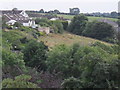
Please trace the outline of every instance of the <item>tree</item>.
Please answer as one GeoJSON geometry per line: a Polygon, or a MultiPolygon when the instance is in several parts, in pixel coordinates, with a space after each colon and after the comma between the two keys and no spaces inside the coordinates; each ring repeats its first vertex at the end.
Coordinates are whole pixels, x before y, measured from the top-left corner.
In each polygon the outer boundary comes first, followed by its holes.
{"type": "Polygon", "coordinates": [[[55,14],[59,14],[60,12],[60,11],[56,9],[53,11],[55,14]]]}
{"type": "Polygon", "coordinates": [[[67,30],[68,25],[68,21],[61,21],[63,25],[63,29],[66,30],[67,30]]]}
{"type": "Polygon", "coordinates": [[[4,49],[2,49],[2,57],[3,67],[11,66],[11,67],[16,65],[19,66],[19,67],[24,69],[25,67],[25,63],[23,59],[23,54],[22,53],[16,54],[17,53],[12,53],[11,51],[4,49]]]}
{"type": "Polygon", "coordinates": [[[68,27],[68,31],[78,35],[81,35],[84,29],[85,29],[86,23],[88,21],[87,17],[82,14],[80,15],[76,15],[72,20],[69,26],[68,27]]]}
{"type": "Polygon", "coordinates": [[[118,17],[118,13],[116,12],[111,12],[111,17],[116,18],[118,17]]]}
{"type": "Polygon", "coordinates": [[[41,42],[38,42],[33,40],[28,43],[23,51],[24,55],[24,60],[27,66],[31,67],[35,67],[41,70],[45,70],[46,68],[45,62],[46,58],[46,54],[48,50],[48,47],[43,44],[45,43],[41,42]]]}
{"type": "Polygon", "coordinates": [[[61,45],[56,47],[51,51],[48,53],[48,57],[46,61],[47,67],[48,65],[48,70],[51,72],[55,71],[56,73],[60,72],[63,73],[63,77],[71,77],[69,76],[79,77],[81,70],[80,72],[79,63],[80,65],[79,59],[75,59],[75,55],[79,48],[79,47],[76,43],[74,46],[70,47],[64,46],[66,45],[61,45]]]}
{"type": "Polygon", "coordinates": [[[113,38],[114,36],[114,30],[112,26],[106,23],[102,22],[92,21],[94,22],[89,22],[86,27],[84,31],[82,32],[84,36],[95,38],[101,40],[103,40],[107,38],[113,38]]]}
{"type": "Polygon", "coordinates": [[[21,71],[26,71],[25,63],[23,59],[23,54],[21,53],[17,54],[19,53],[14,53],[7,49],[4,49],[3,47],[2,52],[2,72],[3,78],[10,77],[10,78],[16,76],[17,75],[19,75],[23,72],[21,71]]]}
{"type": "Polygon", "coordinates": [[[41,23],[41,22],[49,24],[47,23],[49,22],[47,18],[41,18],[43,19],[37,18],[35,20],[36,25],[37,24],[41,23]]]}
{"type": "Polygon", "coordinates": [[[62,25],[61,21],[57,20],[55,21],[51,21],[53,25],[53,27],[56,27],[56,31],[55,32],[57,31],[57,33],[63,33],[64,29],[63,28],[63,23],[62,25]]]}
{"type": "Polygon", "coordinates": [[[42,9],[38,12],[40,13],[44,13],[44,10],[42,9]]]}

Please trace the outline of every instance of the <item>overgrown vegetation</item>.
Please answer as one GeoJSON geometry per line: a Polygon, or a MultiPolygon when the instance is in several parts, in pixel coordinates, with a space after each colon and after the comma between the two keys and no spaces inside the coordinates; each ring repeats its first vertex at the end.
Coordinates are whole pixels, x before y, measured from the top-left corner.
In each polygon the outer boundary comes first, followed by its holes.
{"type": "Polygon", "coordinates": [[[89,22],[86,27],[86,29],[81,33],[85,36],[95,38],[100,40],[104,40],[108,38],[113,38],[115,34],[113,33],[115,32],[112,26],[108,24],[107,23],[94,21],[95,22],[89,22]]]}
{"type": "Polygon", "coordinates": [[[59,20],[51,21],[46,18],[41,18],[43,19],[36,18],[38,19],[35,19],[36,24],[40,25],[42,27],[49,27],[54,30],[52,31],[55,33],[63,33],[63,30],[67,28],[67,26],[65,22],[59,20]]]}
{"type": "MultiPolygon", "coordinates": [[[[60,88],[102,88],[118,88],[119,86],[118,82],[119,78],[118,76],[120,73],[118,72],[120,63],[118,57],[118,50],[115,50],[119,47],[117,45],[115,46],[110,46],[97,42],[89,46],[82,46],[79,44],[74,44],[73,46],[59,45],[53,48],[52,50],[48,51],[47,46],[45,46],[43,42],[32,41],[28,41],[28,43],[23,43],[25,44],[24,49],[23,47],[19,53],[19,54],[15,52],[8,51],[4,46],[3,49],[3,87],[6,88],[11,87],[18,88],[23,87],[27,88],[38,87],[44,87],[45,89],[45,85],[50,88],[52,83],[54,84],[53,87],[60,88]],[[33,71],[32,73],[32,68],[36,68],[34,73],[33,71]],[[18,83],[20,79],[24,83],[18,83]],[[26,77],[31,77],[32,75],[32,79],[28,78],[26,77]],[[23,80],[22,79],[23,77],[27,78],[23,80]],[[46,80],[47,83],[46,83],[42,80],[46,80]],[[8,71],[12,69],[13,68],[15,68],[11,71],[8,71]],[[47,80],[50,80],[50,82],[47,82],[47,80]],[[51,79],[55,81],[55,82],[53,82],[51,79]],[[24,75],[26,76],[22,75],[22,74],[26,74],[24,75]],[[25,75],[29,75],[30,76],[27,76],[25,75]],[[18,81],[18,76],[19,78],[19,80],[18,81]],[[13,85],[16,84],[16,86],[13,85]],[[37,78],[40,77],[42,78],[37,78]]],[[[10,41],[11,41],[10,45],[11,45],[13,41],[9,40],[10,41]]],[[[10,46],[5,46],[8,47],[10,46]]]]}
{"type": "Polygon", "coordinates": [[[97,39],[111,43],[115,43],[118,42],[114,39],[116,38],[115,35],[116,37],[115,32],[116,32],[114,28],[112,27],[114,26],[112,26],[107,23],[95,21],[91,22],[87,22],[87,20],[88,20],[86,16],[82,15],[78,15],[74,17],[71,22],[69,26],[68,27],[68,31],[74,34],[81,35],[82,37],[82,35],[93,38],[97,39]]]}
{"type": "Polygon", "coordinates": [[[88,20],[87,17],[86,17],[83,15],[76,15],[72,20],[69,26],[68,27],[68,31],[74,33],[72,34],[82,35],[82,33],[84,30],[86,26],[87,20],[88,20]]]}
{"type": "MultiPolygon", "coordinates": [[[[40,35],[43,35],[36,30],[29,27],[24,27],[17,23],[15,25],[16,29],[5,29],[3,30],[2,39],[3,37],[2,42],[3,44],[1,50],[2,48],[2,63],[1,63],[3,67],[2,69],[3,79],[2,84],[3,82],[3,88],[58,88],[75,89],[75,90],[79,88],[105,88],[116,89],[120,88],[119,84],[120,78],[120,71],[119,73],[120,66],[120,62],[119,57],[120,53],[119,49],[119,45],[115,44],[111,44],[105,43],[104,42],[80,36],[69,34],[71,33],[63,33],[63,30],[67,28],[68,23],[67,22],[59,21],[60,20],[54,21],[50,21],[46,19],[41,20],[40,18],[40,20],[36,20],[36,22],[42,26],[43,25],[47,26],[47,25],[55,30],[55,33],[59,33],[60,34],[55,34],[56,36],[54,37],[51,35],[45,36],[48,37],[43,43],[42,40],[45,37],[40,35]],[[48,47],[50,47],[51,37],[53,41],[53,37],[55,42],[62,42],[51,48],[48,47]],[[75,43],[77,39],[78,43],[75,43]],[[39,23],[41,22],[45,24],[43,24],[39,23]],[[58,36],[61,35],[62,37],[58,36]]],[[[92,34],[88,37],[91,37],[102,40],[109,37],[109,38],[113,37],[112,31],[112,27],[109,25],[105,23],[95,22],[91,22],[87,24],[87,18],[83,15],[79,15],[81,16],[75,16],[72,21],[72,22],[69,27],[73,27],[71,28],[70,29],[73,34],[83,35],[83,32],[85,36],[92,34]],[[94,30],[94,35],[95,37],[92,36],[94,30]],[[75,31],[71,30],[75,29],[75,31]],[[100,32],[97,31],[99,30],[100,32]]]]}

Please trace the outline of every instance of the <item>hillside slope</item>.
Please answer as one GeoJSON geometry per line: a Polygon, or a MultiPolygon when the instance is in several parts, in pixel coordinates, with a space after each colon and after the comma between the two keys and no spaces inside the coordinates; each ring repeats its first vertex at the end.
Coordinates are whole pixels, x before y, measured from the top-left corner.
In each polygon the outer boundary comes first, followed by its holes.
{"type": "Polygon", "coordinates": [[[62,34],[50,34],[46,36],[43,36],[39,38],[39,41],[43,41],[44,43],[50,47],[52,47],[56,45],[64,44],[69,46],[75,44],[73,43],[78,43],[82,46],[84,46],[92,44],[96,42],[101,42],[108,45],[112,45],[111,44],[97,40],[90,38],[85,37],[72,34],[71,34],[67,32],[66,32],[62,34]]]}

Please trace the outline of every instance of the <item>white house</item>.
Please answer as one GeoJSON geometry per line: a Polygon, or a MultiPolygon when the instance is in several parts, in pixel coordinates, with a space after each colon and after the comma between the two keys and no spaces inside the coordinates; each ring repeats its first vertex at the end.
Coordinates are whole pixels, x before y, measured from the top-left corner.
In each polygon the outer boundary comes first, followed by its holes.
{"type": "Polygon", "coordinates": [[[19,13],[25,17],[29,17],[27,13],[25,11],[21,11],[23,12],[19,13]]]}
{"type": "Polygon", "coordinates": [[[12,25],[16,22],[20,23],[24,26],[33,27],[34,29],[37,25],[36,26],[35,21],[30,18],[26,12],[21,10],[14,9],[12,10],[8,10],[2,11],[2,14],[5,18],[6,24],[12,25]]]}
{"type": "Polygon", "coordinates": [[[13,25],[16,24],[14,23],[18,21],[15,20],[11,20],[5,23],[9,25],[13,25]]]}

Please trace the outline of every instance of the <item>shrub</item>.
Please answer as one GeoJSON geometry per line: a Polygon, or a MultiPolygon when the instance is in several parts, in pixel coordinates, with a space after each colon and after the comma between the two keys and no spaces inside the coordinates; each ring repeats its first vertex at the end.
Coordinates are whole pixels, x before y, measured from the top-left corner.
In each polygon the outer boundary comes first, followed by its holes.
{"type": "Polygon", "coordinates": [[[66,30],[67,30],[68,26],[68,21],[61,21],[61,22],[63,25],[63,29],[66,30]]]}
{"type": "Polygon", "coordinates": [[[45,70],[46,68],[45,62],[46,58],[46,54],[48,50],[48,47],[43,44],[45,43],[41,42],[38,42],[33,40],[28,43],[23,51],[24,55],[24,60],[27,66],[31,67],[35,67],[40,69],[41,70],[45,70]]]}
{"type": "Polygon", "coordinates": [[[64,80],[62,84],[63,88],[73,89],[82,88],[81,81],[77,78],[71,77],[69,78],[64,80]]]}
{"type": "Polygon", "coordinates": [[[38,18],[36,20],[35,18],[35,23],[38,24],[42,24],[43,23],[49,25],[49,20],[46,18],[41,18],[43,19],[38,18]]]}
{"type": "Polygon", "coordinates": [[[4,49],[2,51],[2,60],[4,64],[3,67],[10,66],[18,65],[19,67],[24,68],[25,68],[25,62],[24,62],[22,53],[19,54],[13,53],[11,51],[4,49]]]}
{"type": "Polygon", "coordinates": [[[59,72],[63,73],[63,77],[67,77],[72,76],[77,77],[79,76],[81,71],[80,70],[79,65],[79,61],[74,59],[74,56],[77,51],[75,47],[74,48],[72,47],[73,48],[68,48],[68,47],[64,45],[59,45],[61,46],[58,46],[48,53],[48,57],[46,61],[47,66],[49,71],[53,72],[54,70],[57,74],[59,72]]]}
{"type": "Polygon", "coordinates": [[[55,30],[55,32],[59,33],[63,33],[64,29],[63,28],[63,24],[58,20],[54,21],[51,21],[55,30]],[[56,27],[56,28],[55,29],[55,27],[56,27]]]}
{"type": "Polygon", "coordinates": [[[27,75],[23,75],[25,74],[21,75],[16,77],[15,78],[14,80],[9,78],[3,80],[2,83],[2,87],[5,88],[37,88],[39,87],[35,84],[31,82],[30,83],[31,76],[27,75]]]}
{"type": "Polygon", "coordinates": [[[113,48],[110,46],[103,44],[99,42],[96,42],[92,45],[90,46],[99,47],[108,53],[113,54],[111,53],[115,53],[113,48]]]}

